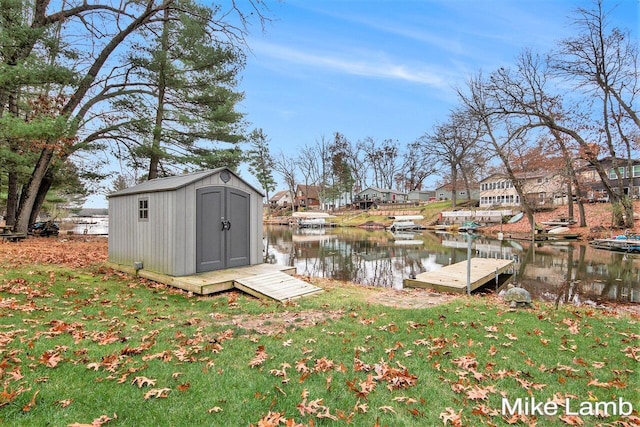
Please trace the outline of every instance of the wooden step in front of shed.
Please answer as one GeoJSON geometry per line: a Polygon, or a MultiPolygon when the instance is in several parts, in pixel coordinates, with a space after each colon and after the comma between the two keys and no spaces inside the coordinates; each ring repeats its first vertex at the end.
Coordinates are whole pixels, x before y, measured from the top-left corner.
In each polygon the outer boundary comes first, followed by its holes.
{"type": "Polygon", "coordinates": [[[322,289],[282,272],[278,271],[241,278],[234,279],[234,287],[259,298],[268,298],[283,302],[322,291],[322,289]]]}
{"type": "Polygon", "coordinates": [[[111,263],[106,263],[109,267],[161,283],[201,295],[207,295],[236,288],[259,298],[270,298],[281,302],[296,298],[313,294],[323,290],[292,276],[297,268],[266,263],[201,273],[195,275],[176,277],[145,270],[135,271],[132,267],[111,263]]]}

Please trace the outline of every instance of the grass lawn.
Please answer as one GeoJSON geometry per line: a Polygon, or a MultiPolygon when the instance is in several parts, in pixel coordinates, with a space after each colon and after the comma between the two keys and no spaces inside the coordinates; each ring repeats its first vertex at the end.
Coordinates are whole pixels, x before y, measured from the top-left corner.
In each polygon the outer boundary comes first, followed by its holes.
{"type": "Polygon", "coordinates": [[[535,310],[511,310],[493,297],[462,297],[450,303],[426,309],[401,309],[368,302],[365,296],[378,290],[330,282],[318,283],[326,292],[285,305],[266,302],[235,292],[208,297],[198,297],[106,269],[99,264],[73,267],[53,261],[24,265],[11,261],[0,273],[0,377],[4,385],[0,395],[0,425],[57,426],[80,425],[133,426],[200,426],[353,425],[357,426],[508,425],[639,425],[639,392],[640,330],[637,317],[612,311],[538,305],[535,310]],[[529,410],[539,402],[547,403],[547,412],[529,410]],[[624,414],[591,414],[606,409],[624,414]],[[525,414],[512,413],[519,401],[525,414]]]}
{"type": "MultiPolygon", "coordinates": [[[[387,213],[389,209],[382,209],[383,214],[379,214],[377,209],[362,211],[356,211],[340,214],[336,219],[329,220],[343,226],[357,226],[367,222],[374,222],[383,224],[390,226],[393,220],[390,220],[387,213]]],[[[451,201],[439,201],[430,203],[416,207],[412,206],[402,207],[394,207],[392,211],[399,212],[407,211],[410,214],[414,214],[417,210],[425,219],[419,222],[428,223],[436,220],[441,212],[451,207],[451,201]]]]}

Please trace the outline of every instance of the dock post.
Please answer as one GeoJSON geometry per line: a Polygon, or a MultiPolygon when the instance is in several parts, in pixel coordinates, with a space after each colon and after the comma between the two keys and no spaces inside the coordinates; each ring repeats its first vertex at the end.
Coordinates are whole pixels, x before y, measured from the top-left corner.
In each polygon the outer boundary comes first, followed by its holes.
{"type": "Polygon", "coordinates": [[[467,230],[467,237],[468,241],[467,252],[467,293],[469,295],[471,295],[471,258],[472,236],[472,230],[467,230]]]}

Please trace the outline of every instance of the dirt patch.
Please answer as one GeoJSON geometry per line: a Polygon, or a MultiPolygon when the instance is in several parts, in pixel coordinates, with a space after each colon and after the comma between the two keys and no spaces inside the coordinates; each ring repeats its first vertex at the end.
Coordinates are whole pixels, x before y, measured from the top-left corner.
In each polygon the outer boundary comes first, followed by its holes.
{"type": "MultiPolygon", "coordinates": [[[[280,313],[266,313],[255,315],[239,315],[226,318],[218,319],[220,325],[231,325],[262,335],[276,335],[307,327],[314,326],[332,320],[336,320],[344,316],[345,310],[306,310],[301,312],[293,312],[287,311],[280,313]]],[[[213,314],[212,317],[217,317],[213,314]]]]}
{"type": "MultiPolygon", "coordinates": [[[[287,311],[280,313],[266,313],[255,315],[239,315],[228,317],[221,315],[211,314],[218,324],[225,325],[231,325],[245,330],[249,333],[254,333],[262,335],[277,335],[339,319],[345,316],[346,310],[307,310],[298,312],[287,311]]],[[[398,308],[408,309],[429,308],[450,302],[461,296],[459,295],[437,293],[429,290],[419,289],[396,290],[392,289],[376,289],[361,287],[361,291],[366,294],[365,301],[370,304],[378,304],[398,308]]]]}
{"type": "Polygon", "coordinates": [[[385,305],[396,308],[410,309],[429,308],[448,303],[462,296],[458,294],[439,293],[428,289],[404,289],[400,290],[392,289],[383,289],[372,293],[365,299],[368,303],[385,305]]]}

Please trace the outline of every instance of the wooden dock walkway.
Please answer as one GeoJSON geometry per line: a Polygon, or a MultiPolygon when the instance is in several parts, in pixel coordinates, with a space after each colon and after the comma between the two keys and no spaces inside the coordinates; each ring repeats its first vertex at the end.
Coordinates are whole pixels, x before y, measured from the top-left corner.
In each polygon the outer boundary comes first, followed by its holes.
{"type": "MultiPolygon", "coordinates": [[[[251,266],[238,267],[186,276],[176,277],[145,270],[138,270],[137,275],[141,277],[201,295],[207,295],[236,288],[262,299],[272,299],[283,302],[322,291],[322,289],[292,276],[296,271],[295,267],[288,267],[265,263],[251,266]]],[[[131,267],[110,263],[106,264],[113,268],[136,276],[136,271],[131,267]]]]}
{"type": "MultiPolygon", "coordinates": [[[[403,283],[405,287],[423,288],[430,288],[439,291],[459,293],[467,293],[467,260],[441,268],[437,270],[419,274],[413,279],[404,279],[403,283]]],[[[484,258],[471,258],[471,267],[470,286],[472,291],[489,282],[495,279],[496,275],[501,275],[506,273],[512,268],[513,260],[492,259],[484,258]]]]}

